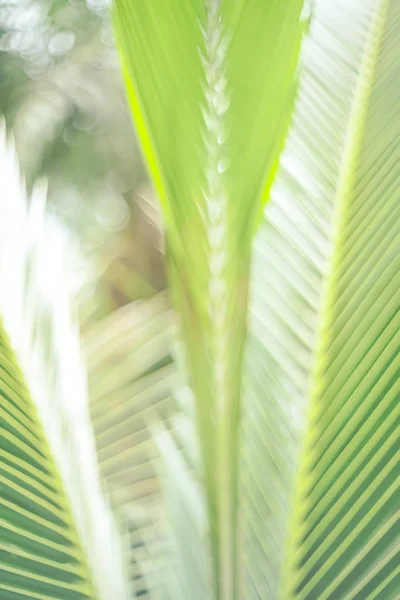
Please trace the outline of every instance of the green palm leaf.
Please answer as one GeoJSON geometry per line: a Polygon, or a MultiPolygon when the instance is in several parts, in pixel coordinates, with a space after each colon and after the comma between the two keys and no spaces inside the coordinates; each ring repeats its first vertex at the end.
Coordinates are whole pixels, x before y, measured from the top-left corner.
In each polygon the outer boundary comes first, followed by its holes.
{"type": "Polygon", "coordinates": [[[198,461],[197,446],[193,424],[193,404],[190,390],[184,386],[177,367],[174,317],[166,294],[162,293],[150,300],[131,303],[88,329],[84,340],[89,371],[89,393],[101,475],[116,510],[128,526],[130,534],[130,577],[135,594],[161,600],[187,597],[189,589],[198,600],[210,594],[204,539],[205,527],[204,514],[199,518],[203,508],[194,469],[198,461]],[[188,551],[193,558],[193,564],[188,564],[188,551]]]}
{"type": "Polygon", "coordinates": [[[115,3],[114,23],[123,63],[129,98],[137,129],[164,210],[171,284],[187,349],[187,368],[196,400],[196,410],[209,519],[213,575],[216,597],[235,598],[239,592],[237,560],[237,485],[242,362],[246,328],[247,296],[252,238],[275,171],[291,113],[300,43],[305,26],[302,0],[281,2],[183,1],[147,3],[120,0],[115,3]]]}
{"type": "Polygon", "coordinates": [[[89,389],[91,400],[91,409],[102,478],[118,514],[122,515],[130,533],[130,575],[134,594],[155,599],[186,598],[190,589],[193,596],[199,600],[210,595],[210,584],[207,570],[204,509],[194,469],[198,461],[197,445],[193,423],[193,404],[190,390],[182,385],[182,378],[171,356],[176,360],[175,319],[166,294],[162,293],[150,300],[132,303],[87,329],[85,344],[89,373],[89,389]],[[193,560],[188,563],[188,553],[193,560]]]}
{"type": "Polygon", "coordinates": [[[359,18],[365,41],[340,165],[335,208],[332,257],[326,284],[311,395],[311,405],[304,451],[296,494],[295,512],[285,585],[285,597],[307,599],[393,599],[398,596],[399,523],[398,510],[399,487],[396,470],[398,403],[396,396],[397,369],[395,359],[400,339],[397,316],[400,302],[398,244],[400,229],[399,185],[400,95],[400,51],[396,42],[400,25],[400,4],[392,0],[382,0],[374,2],[365,2],[359,18]]]}
{"type": "MultiPolygon", "coordinates": [[[[396,597],[395,517],[392,513],[395,489],[390,452],[394,450],[394,364],[389,354],[397,339],[390,312],[396,309],[396,262],[393,246],[398,229],[398,167],[396,100],[399,62],[394,42],[400,22],[395,2],[385,4],[370,0],[349,4],[318,0],[309,39],[304,50],[305,68],[293,124],[264,223],[256,241],[251,296],[251,315],[246,386],[245,453],[241,486],[243,518],[242,558],[245,564],[246,585],[241,594],[247,598],[276,598],[280,581],[286,597],[301,598],[396,597]],[[308,383],[323,281],[329,289],[324,307],[322,334],[319,341],[310,425],[298,489],[294,522],[290,527],[289,553],[280,576],[290,488],[308,392],[308,383]],[[351,476],[355,482],[342,503],[335,496],[336,475],[343,494],[351,476]],[[327,276],[333,227],[333,254],[340,256],[332,275],[327,276]],[[345,201],[345,218],[337,219],[345,201]],[[361,274],[375,268],[364,282],[361,274]],[[378,353],[362,355],[363,347],[378,353]],[[350,465],[343,457],[350,448],[350,465]],[[375,503],[375,495],[382,493],[384,499],[375,503]],[[382,482],[376,475],[382,466],[382,482]],[[375,295],[368,295],[370,284],[375,295]]],[[[201,495],[173,439],[163,432],[163,469],[172,542],[175,568],[174,582],[161,592],[173,597],[203,597],[210,592],[202,564],[202,522],[195,519],[201,495]],[[199,549],[199,557],[189,553],[193,545],[199,549]]],[[[197,353],[192,350],[204,341],[198,307],[188,306],[186,335],[193,334],[189,371],[200,374],[200,387],[210,385],[197,353]]],[[[193,289],[183,261],[179,260],[182,277],[171,280],[182,312],[182,285],[187,296],[193,289]]],[[[199,431],[204,443],[212,439],[213,427],[199,431]]],[[[179,240],[170,242],[170,253],[176,256],[179,240]]],[[[190,230],[190,219],[179,236],[190,230]]],[[[186,438],[182,448],[191,446],[186,438]]]]}
{"type": "Polygon", "coordinates": [[[134,593],[143,595],[146,591],[154,598],[167,598],[165,572],[167,550],[163,523],[162,488],[159,475],[159,448],[152,431],[153,426],[160,424],[174,436],[174,417],[180,408],[176,396],[179,381],[175,366],[172,361],[174,318],[166,293],[162,293],[148,301],[135,302],[122,308],[88,328],[85,337],[85,345],[89,378],[90,409],[95,433],[100,472],[114,507],[127,525],[130,533],[130,578],[133,583],[134,593]]]}
{"type": "Polygon", "coordinates": [[[188,597],[198,600],[212,597],[212,586],[209,575],[207,535],[207,521],[198,480],[195,475],[195,471],[185,458],[184,449],[193,446],[195,430],[192,422],[186,421],[182,416],[175,424],[176,435],[181,443],[177,443],[171,433],[159,426],[153,429],[160,451],[160,463],[159,472],[164,509],[163,521],[165,538],[163,559],[165,571],[164,579],[165,583],[164,597],[182,600],[188,597]]]}
{"type": "Polygon", "coordinates": [[[8,600],[25,598],[64,600],[126,598],[121,547],[110,512],[102,495],[98,479],[94,445],[87,409],[85,374],[80,361],[79,336],[70,319],[64,269],[66,246],[54,224],[45,217],[45,189],[41,184],[28,205],[11,141],[6,139],[5,126],[0,123],[0,170],[3,189],[0,202],[0,457],[0,596],[8,600]]]}
{"type": "Polygon", "coordinates": [[[244,537],[248,554],[246,561],[246,579],[249,598],[277,598],[280,582],[290,579],[283,558],[283,549],[290,494],[307,400],[317,318],[320,307],[320,295],[329,255],[335,194],[339,183],[341,163],[350,125],[351,111],[366,39],[363,3],[340,4],[319,0],[315,4],[311,28],[304,47],[304,64],[292,127],[281,160],[280,169],[265,212],[265,220],[256,239],[252,272],[250,327],[247,362],[246,401],[248,417],[245,424],[243,482],[244,537]]]}

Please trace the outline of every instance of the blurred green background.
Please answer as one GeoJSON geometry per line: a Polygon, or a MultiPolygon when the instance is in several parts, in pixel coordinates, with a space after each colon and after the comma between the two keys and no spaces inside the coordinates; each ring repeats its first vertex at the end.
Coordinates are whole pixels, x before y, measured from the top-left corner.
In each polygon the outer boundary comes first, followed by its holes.
{"type": "Polygon", "coordinates": [[[65,224],[83,252],[89,271],[85,270],[82,310],[83,320],[99,318],[132,300],[149,297],[166,286],[159,210],[154,198],[132,128],[120,75],[120,71],[109,19],[108,0],[0,0],[0,114],[4,114],[9,131],[13,131],[22,171],[26,177],[29,188],[39,176],[45,176],[49,183],[49,201],[51,209],[65,224]]]}

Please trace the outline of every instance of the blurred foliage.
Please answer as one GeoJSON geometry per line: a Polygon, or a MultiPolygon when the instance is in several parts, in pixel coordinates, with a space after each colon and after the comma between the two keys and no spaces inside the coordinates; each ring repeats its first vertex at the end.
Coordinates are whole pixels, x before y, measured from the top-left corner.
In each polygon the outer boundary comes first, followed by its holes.
{"type": "MultiPolygon", "coordinates": [[[[308,600],[397,598],[397,495],[395,464],[397,411],[395,357],[398,344],[398,264],[397,260],[399,165],[398,83],[400,76],[396,38],[400,24],[400,4],[395,0],[317,0],[304,55],[304,67],[293,123],[254,249],[251,283],[248,347],[244,378],[243,448],[240,481],[244,599],[277,599],[280,585],[285,598],[308,600]],[[284,542],[295,464],[300,465],[286,550],[284,542]],[[312,401],[304,447],[300,453],[299,436],[307,418],[305,406],[312,401]]],[[[100,0],[0,0],[0,108],[12,130],[29,188],[40,175],[48,177],[54,236],[62,239],[63,223],[69,229],[68,260],[81,302],[81,321],[88,376],[90,407],[102,483],[128,533],[129,576],[133,594],[158,600],[203,600],[208,594],[207,523],[199,474],[200,452],[194,421],[194,397],[185,383],[184,362],[175,338],[176,323],[167,293],[154,294],[166,286],[161,218],[131,128],[109,25],[107,2],[100,0]]],[[[18,257],[19,235],[0,217],[9,253],[3,263],[9,282],[0,290],[22,340],[29,330],[14,306],[15,267],[12,252],[18,257]]],[[[184,235],[178,271],[197,286],[202,277],[191,256],[201,245],[198,228],[177,222],[176,237],[184,235]]],[[[57,269],[46,272],[45,288],[60,297],[61,264],[54,252],[41,253],[57,269]]],[[[179,139],[173,127],[163,140],[165,159],[174,159],[170,141],[179,139]]],[[[181,164],[170,171],[191,181],[184,152],[181,164]]],[[[66,382],[75,385],[78,378],[64,358],[66,382]]],[[[144,65],[143,81],[150,80],[147,102],[154,102],[152,81],[144,65]]],[[[131,0],[145,14],[157,4],[131,0]]],[[[196,339],[191,348],[195,364],[203,345],[196,339]]],[[[167,84],[172,106],[176,111],[176,88],[167,84]]],[[[34,304],[27,325],[40,320],[34,304]]],[[[237,144],[237,161],[241,165],[244,144],[237,144]]],[[[156,11],[153,18],[161,30],[165,24],[156,11]]],[[[247,184],[245,169],[234,171],[247,184]]],[[[204,302],[198,290],[188,298],[204,302]]],[[[238,344],[228,345],[236,360],[238,344]]],[[[187,209],[189,194],[183,194],[182,206],[187,209]]],[[[201,386],[210,376],[204,368],[201,386]]],[[[264,148],[265,136],[259,135],[260,148],[264,148]]],[[[59,350],[69,351],[64,338],[59,350]]],[[[186,331],[197,331],[192,320],[186,331]]],[[[263,10],[269,3],[255,1],[263,10]]]]}
{"type": "Polygon", "coordinates": [[[0,114],[4,114],[9,130],[13,130],[20,163],[30,188],[38,176],[45,175],[49,182],[49,199],[52,209],[79,238],[85,254],[101,276],[93,306],[87,310],[97,318],[134,299],[146,297],[165,287],[163,262],[158,215],[127,110],[116,53],[110,27],[107,0],[0,0],[0,114]]]}

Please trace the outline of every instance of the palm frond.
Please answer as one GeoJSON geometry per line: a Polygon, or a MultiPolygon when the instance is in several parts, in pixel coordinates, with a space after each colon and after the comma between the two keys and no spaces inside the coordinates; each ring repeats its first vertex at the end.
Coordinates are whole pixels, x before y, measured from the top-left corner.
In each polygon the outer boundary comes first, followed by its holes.
{"type": "Polygon", "coordinates": [[[178,373],[172,359],[175,319],[166,293],[162,293],[150,300],[133,303],[120,309],[88,329],[85,336],[85,345],[89,377],[90,410],[94,428],[101,476],[117,512],[122,515],[130,530],[130,578],[136,593],[143,595],[147,593],[153,598],[167,598],[165,570],[167,554],[163,521],[162,489],[158,465],[160,454],[158,445],[152,432],[153,426],[162,427],[174,434],[174,417],[180,409],[176,394],[179,383],[178,373]]]}
{"type": "Polygon", "coordinates": [[[46,190],[44,184],[39,184],[29,204],[19,172],[12,141],[6,138],[5,124],[0,123],[0,176],[2,187],[0,206],[0,308],[1,321],[0,346],[0,476],[1,480],[0,509],[0,596],[6,598],[68,599],[99,598],[120,600],[126,597],[122,548],[112,516],[100,489],[93,436],[88,413],[85,372],[82,366],[78,331],[71,320],[68,304],[68,290],[63,277],[67,246],[45,214],[46,190]]]}
{"type": "Polygon", "coordinates": [[[365,27],[355,27],[364,20],[363,2],[347,4],[316,0],[311,27],[303,48],[303,68],[292,126],[281,160],[280,168],[265,213],[265,220],[256,238],[252,271],[250,326],[247,360],[246,403],[248,416],[245,424],[243,478],[244,537],[248,551],[246,571],[248,597],[277,598],[280,581],[290,579],[283,562],[283,551],[293,473],[297,459],[300,435],[303,430],[313,352],[322,286],[329,256],[335,194],[339,183],[341,159],[349,130],[352,105],[366,37],[365,27]]]}
{"type": "MultiPolygon", "coordinates": [[[[335,207],[332,253],[326,280],[311,392],[311,403],[303,454],[295,497],[295,511],[285,584],[285,597],[311,600],[393,598],[398,597],[398,506],[399,486],[396,469],[398,402],[396,398],[397,369],[395,359],[400,339],[397,317],[400,304],[398,242],[400,231],[399,187],[400,183],[400,118],[400,51],[397,41],[400,25],[400,4],[392,0],[364,1],[360,7],[341,7],[342,23],[352,21],[346,16],[351,14],[363,38],[361,63],[356,72],[355,85],[341,159],[338,163],[338,180],[335,207]]],[[[342,31],[331,39],[342,43],[342,31]]]]}
{"type": "Polygon", "coordinates": [[[175,320],[167,295],[163,293],[150,300],[134,303],[119,310],[87,331],[85,342],[89,371],[91,407],[102,478],[117,511],[129,525],[131,545],[130,558],[130,576],[137,594],[156,600],[186,598],[190,589],[192,597],[200,599],[211,595],[206,549],[207,528],[198,476],[198,448],[193,420],[193,399],[190,389],[184,386],[183,377],[179,371],[179,346],[176,339],[175,320]]]}
{"type": "MultiPolygon", "coordinates": [[[[210,580],[207,536],[208,532],[206,514],[204,508],[203,495],[195,469],[185,459],[184,445],[180,445],[167,429],[160,425],[152,430],[160,450],[159,473],[163,503],[165,509],[163,517],[164,545],[164,595],[159,597],[183,600],[191,596],[195,600],[212,597],[212,584],[210,580]]],[[[194,438],[193,423],[187,422],[183,416],[175,420],[176,438],[181,441],[179,433],[186,425],[194,438]]],[[[194,440],[186,439],[188,447],[194,440]]]]}
{"type": "Polygon", "coordinates": [[[186,365],[196,402],[196,419],[199,435],[209,520],[213,578],[216,598],[236,598],[239,592],[237,560],[237,484],[241,399],[241,378],[247,314],[247,298],[252,238],[277,165],[291,113],[300,44],[306,23],[302,0],[279,2],[183,1],[148,3],[117,0],[114,12],[115,28],[124,66],[128,94],[137,130],[164,210],[171,286],[187,350],[186,365]]]}
{"type": "MultiPolygon", "coordinates": [[[[393,1],[362,0],[349,4],[317,0],[309,37],[304,48],[304,68],[294,120],[256,245],[252,276],[250,329],[248,345],[242,495],[242,557],[245,567],[244,599],[277,599],[280,583],[286,598],[395,598],[396,589],[396,535],[394,463],[395,391],[394,348],[399,336],[395,325],[397,268],[394,246],[399,224],[398,203],[399,170],[397,141],[400,136],[397,111],[399,61],[394,42],[399,25],[398,9],[393,1]],[[282,566],[285,525],[308,393],[313,347],[318,346],[308,432],[295,504],[294,523],[290,524],[289,554],[282,566]],[[323,312],[321,342],[315,340],[323,286],[328,286],[323,312]]],[[[196,457],[193,472],[182,456],[195,454],[190,438],[193,404],[189,396],[183,429],[174,417],[158,439],[163,455],[161,478],[157,474],[157,489],[165,493],[168,525],[163,529],[162,558],[165,586],[149,586],[150,597],[208,597],[210,574],[201,557],[207,556],[202,517],[202,490],[197,484],[196,457]]],[[[208,292],[208,273],[200,268],[187,274],[189,261],[201,267],[210,258],[209,249],[195,248],[190,238],[192,213],[178,234],[195,255],[185,262],[178,254],[179,238],[170,241],[171,273],[187,344],[193,353],[187,366],[199,378],[193,388],[204,400],[203,413],[214,410],[213,382],[206,367],[216,354],[199,355],[215,333],[203,306],[189,304],[208,292]]],[[[163,167],[154,153],[153,167],[163,188],[167,229],[173,225],[175,196],[168,193],[163,167]]],[[[243,15],[246,3],[231,3],[225,24],[243,15]]],[[[215,442],[212,425],[196,431],[209,447],[215,442]]],[[[141,99],[135,110],[153,109],[151,102],[141,99]]],[[[174,395],[186,397],[179,378],[174,395]]],[[[211,463],[217,451],[203,448],[211,463]]],[[[152,566],[147,581],[161,573],[152,566]]],[[[166,156],[168,171],[177,158],[166,156]]],[[[241,331],[230,345],[236,352],[241,331]]],[[[230,319],[237,313],[228,301],[230,319]]],[[[153,441],[152,461],[159,454],[153,441]]],[[[176,98],[176,106],[192,98],[176,98]]],[[[193,218],[193,232],[202,221],[193,218]]],[[[146,132],[152,133],[152,123],[146,122],[146,132]]],[[[162,147],[153,139],[151,149],[162,147]]]]}

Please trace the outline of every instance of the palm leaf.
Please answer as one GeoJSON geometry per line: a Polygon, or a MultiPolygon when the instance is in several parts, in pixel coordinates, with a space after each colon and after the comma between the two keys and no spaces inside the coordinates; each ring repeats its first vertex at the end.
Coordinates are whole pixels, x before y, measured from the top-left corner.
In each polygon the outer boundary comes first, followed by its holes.
{"type": "Polygon", "coordinates": [[[99,486],[93,439],[87,408],[85,373],[80,360],[79,337],[70,317],[64,269],[66,246],[59,233],[45,215],[45,187],[38,186],[29,207],[11,141],[6,139],[5,126],[0,123],[0,170],[3,189],[0,202],[0,313],[1,317],[0,346],[0,596],[9,600],[24,598],[63,600],[126,598],[122,550],[114,523],[99,486]]]}
{"type": "MultiPolygon", "coordinates": [[[[341,426],[340,410],[344,405],[343,397],[333,409],[340,387],[321,396],[314,395],[308,444],[318,441],[323,453],[315,459],[307,444],[303,461],[289,554],[281,576],[282,549],[290,486],[302,426],[322,283],[328,270],[331,232],[338,229],[334,215],[343,201],[343,186],[350,170],[356,178],[351,187],[347,179],[346,204],[355,201],[354,215],[361,214],[361,221],[351,219],[358,233],[374,219],[364,235],[373,234],[390,257],[392,236],[378,237],[388,213],[394,216],[388,230],[394,235],[399,220],[391,193],[398,185],[398,170],[389,162],[383,171],[378,159],[372,180],[364,174],[378,150],[393,149],[400,132],[394,126],[396,86],[396,60],[382,50],[382,68],[374,73],[379,85],[369,99],[374,98],[374,113],[364,118],[359,90],[365,86],[365,71],[375,30],[379,4],[364,0],[350,5],[318,0],[304,58],[306,65],[302,78],[294,121],[264,223],[256,242],[252,284],[245,427],[245,453],[241,491],[244,521],[242,546],[246,580],[243,598],[276,598],[280,579],[286,597],[318,598],[325,593],[327,598],[372,597],[394,598],[396,579],[394,542],[374,557],[372,543],[362,529],[368,522],[364,515],[360,517],[358,543],[365,542],[363,573],[361,577],[358,563],[350,557],[347,565],[339,562],[339,551],[351,549],[355,538],[345,538],[338,519],[344,517],[344,506],[335,510],[333,492],[318,489],[322,484],[334,490],[334,473],[350,473],[332,439],[326,420],[332,418],[341,426]],[[327,514],[337,519],[322,521],[324,529],[310,519],[325,496],[327,514]],[[326,461],[333,478],[329,480],[320,474],[316,460],[326,461]],[[330,435],[325,440],[314,420],[314,412],[330,435]],[[311,550],[306,544],[311,535],[318,536],[311,550]],[[351,155],[355,139],[363,150],[351,155]],[[380,129],[383,116],[392,126],[380,129]],[[375,150],[373,143],[379,132],[382,137],[375,150]],[[376,207],[369,214],[366,198],[376,207]],[[336,453],[329,457],[327,443],[336,453]],[[310,508],[312,498],[317,498],[315,508],[310,508]],[[375,123],[372,134],[366,123],[375,123]],[[329,581],[336,569],[337,578],[329,581]],[[385,97],[389,102],[377,102],[385,97]]],[[[162,562],[166,570],[173,564],[172,581],[160,593],[168,597],[206,596],[210,593],[201,561],[190,552],[191,546],[204,551],[197,527],[192,527],[201,495],[174,442],[164,431],[163,454],[165,458],[163,469],[172,544],[162,562]]],[[[386,443],[370,465],[373,470],[392,448],[393,406],[390,392],[385,405],[380,396],[369,397],[364,415],[356,408],[363,430],[352,447],[360,456],[352,461],[356,469],[365,457],[358,446],[367,424],[377,426],[376,443],[389,431],[386,443]],[[374,414],[383,416],[376,422],[374,414]]],[[[345,304],[338,304],[342,331],[353,337],[356,348],[360,346],[360,320],[355,333],[350,333],[359,316],[354,306],[347,308],[352,296],[346,293],[345,304]]],[[[361,255],[362,239],[352,252],[341,249],[342,260],[371,266],[378,254],[361,255]]],[[[335,346],[334,363],[342,351],[335,324],[330,320],[321,343],[335,346]]],[[[392,50],[399,19],[393,7],[386,22],[391,24],[383,39],[392,50]]],[[[377,372],[384,388],[390,389],[393,364],[377,372]]],[[[364,509],[378,519],[383,514],[380,502],[375,509],[372,495],[364,509]]],[[[378,488],[390,502],[394,492],[388,477],[378,488]]],[[[338,280],[328,277],[329,298],[335,297],[338,280]]],[[[358,506],[368,498],[368,481],[364,481],[358,506]]],[[[348,224],[344,224],[333,240],[346,239],[348,224]]],[[[385,279],[383,300],[392,298],[393,292],[385,279]]],[[[324,377],[317,359],[316,382],[324,377]]],[[[395,275],[395,263],[390,261],[388,275],[395,275]]],[[[368,319],[375,315],[376,302],[372,302],[368,319]]],[[[350,282],[342,280],[342,297],[350,282]]],[[[319,359],[326,361],[327,352],[320,350],[319,359]]],[[[353,409],[350,403],[343,415],[349,415],[353,409]]],[[[357,279],[351,292],[357,297],[357,279]]],[[[332,312],[325,307],[324,318],[332,312]]],[[[399,160],[394,151],[390,159],[399,160]]]]}
{"type": "Polygon", "coordinates": [[[183,600],[188,597],[198,600],[212,597],[212,587],[209,575],[207,549],[207,523],[202,495],[193,465],[185,460],[184,447],[193,445],[195,431],[192,423],[181,416],[175,423],[176,436],[182,444],[178,444],[170,432],[160,426],[154,427],[153,432],[160,450],[159,473],[164,510],[163,525],[165,539],[163,548],[164,580],[164,593],[159,597],[183,600]]]}
{"type": "Polygon", "coordinates": [[[316,0],[310,33],[304,45],[302,72],[293,123],[281,160],[280,169],[265,212],[265,220],[256,239],[252,272],[250,330],[247,359],[246,397],[247,417],[245,425],[243,479],[242,483],[244,522],[244,537],[248,554],[246,558],[246,582],[248,598],[277,598],[280,582],[290,577],[282,563],[285,532],[294,467],[296,463],[308,394],[309,380],[321,291],[329,254],[334,201],[340,175],[340,165],[349,129],[351,110],[365,43],[366,29],[354,25],[363,23],[364,15],[362,3],[347,5],[316,0]]]}
{"type": "Polygon", "coordinates": [[[193,424],[193,404],[190,390],[184,386],[177,365],[177,342],[175,338],[175,320],[167,295],[162,293],[149,300],[128,305],[88,328],[84,339],[89,373],[89,389],[91,400],[91,409],[102,478],[118,514],[122,515],[130,533],[130,577],[134,594],[155,599],[186,598],[189,589],[198,600],[210,595],[209,580],[206,570],[205,519],[198,516],[202,506],[195,470],[198,461],[197,446],[193,424]],[[188,551],[193,559],[193,564],[188,564],[188,551]]]}
{"type": "Polygon", "coordinates": [[[154,426],[161,426],[174,435],[174,418],[180,407],[175,395],[180,382],[172,358],[174,330],[174,316],[166,294],[162,293],[147,301],[135,302],[116,311],[106,318],[88,328],[85,337],[85,346],[89,377],[90,410],[94,429],[101,476],[117,512],[122,515],[130,533],[130,577],[134,593],[143,596],[147,593],[153,598],[168,598],[165,572],[167,551],[163,521],[165,513],[162,502],[158,461],[160,456],[159,447],[151,431],[154,426]]]}
{"type": "Polygon", "coordinates": [[[211,595],[205,542],[206,524],[202,499],[197,478],[198,450],[193,421],[193,400],[190,390],[182,384],[182,377],[177,367],[180,362],[177,358],[178,347],[174,331],[174,317],[166,294],[162,293],[150,300],[132,303],[89,328],[84,339],[89,370],[89,388],[91,399],[91,409],[102,476],[115,508],[128,524],[131,544],[130,555],[130,575],[134,591],[141,596],[159,600],[186,598],[190,591],[197,600],[211,595]]]}
{"type": "Polygon", "coordinates": [[[281,2],[183,1],[147,3],[118,0],[115,4],[114,23],[123,63],[128,94],[138,133],[164,210],[171,286],[187,350],[186,361],[191,384],[196,400],[196,420],[199,433],[208,512],[215,597],[235,598],[239,592],[237,560],[237,487],[241,377],[247,313],[247,296],[252,238],[275,171],[291,113],[300,43],[305,25],[302,0],[281,2]]]}
{"type": "MultiPolygon", "coordinates": [[[[285,597],[308,599],[363,599],[398,597],[398,503],[399,487],[396,470],[398,407],[396,399],[396,353],[400,339],[397,316],[400,302],[398,244],[400,229],[399,185],[400,93],[400,51],[396,42],[400,25],[400,4],[392,0],[365,1],[356,13],[363,42],[363,54],[357,76],[339,169],[335,210],[332,256],[327,275],[311,392],[311,405],[297,490],[285,585],[285,597]]],[[[350,8],[342,6],[340,16],[346,17],[350,8]]],[[[337,34],[332,39],[341,43],[342,37],[337,34]]]]}

